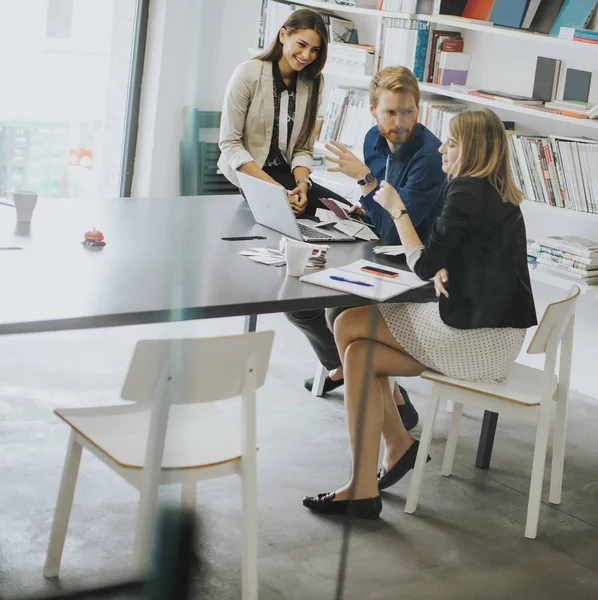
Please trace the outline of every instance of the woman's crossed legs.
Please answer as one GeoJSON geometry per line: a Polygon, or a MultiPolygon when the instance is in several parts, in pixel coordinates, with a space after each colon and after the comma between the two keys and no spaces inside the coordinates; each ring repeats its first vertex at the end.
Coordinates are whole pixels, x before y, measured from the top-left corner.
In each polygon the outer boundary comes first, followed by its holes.
{"type": "Polygon", "coordinates": [[[334,331],[335,339],[344,368],[345,382],[345,408],[352,454],[352,476],[349,483],[336,491],[336,500],[372,498],[379,495],[376,476],[381,435],[385,445],[383,465],[388,471],[402,457],[412,444],[414,440],[405,429],[395,405],[389,380],[389,376],[419,376],[426,367],[410,356],[394,338],[376,306],[352,308],[341,314],[335,321],[334,331]]]}

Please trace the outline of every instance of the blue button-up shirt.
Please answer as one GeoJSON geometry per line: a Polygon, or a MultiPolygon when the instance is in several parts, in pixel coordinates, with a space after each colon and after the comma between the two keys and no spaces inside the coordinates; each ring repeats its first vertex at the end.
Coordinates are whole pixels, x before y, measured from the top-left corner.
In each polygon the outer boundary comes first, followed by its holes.
{"type": "MultiPolygon", "coordinates": [[[[364,161],[379,183],[386,179],[399,193],[411,220],[421,240],[425,243],[434,221],[441,214],[443,199],[443,191],[446,181],[446,175],[442,170],[442,158],[439,152],[441,141],[422,125],[418,123],[409,139],[391,154],[387,141],[375,126],[367,133],[364,142],[364,161]]],[[[377,188],[365,196],[361,196],[360,202],[376,229],[383,245],[401,244],[395,224],[388,212],[373,199],[377,188]]]]}

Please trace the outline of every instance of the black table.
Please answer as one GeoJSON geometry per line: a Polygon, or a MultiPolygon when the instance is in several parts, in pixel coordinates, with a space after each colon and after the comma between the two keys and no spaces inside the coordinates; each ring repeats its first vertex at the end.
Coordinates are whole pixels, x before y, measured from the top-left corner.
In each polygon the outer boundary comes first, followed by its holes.
{"type": "MultiPolygon", "coordinates": [[[[278,247],[280,234],[256,224],[246,204],[240,196],[205,196],[161,199],[61,200],[39,200],[30,225],[17,224],[13,208],[0,206],[0,247],[21,246],[22,250],[0,250],[0,335],[141,324],[236,316],[246,316],[246,330],[255,330],[257,314],[307,309],[371,304],[369,300],[322,287],[304,284],[286,276],[286,269],[266,266],[239,255],[240,250],[255,246],[278,247]],[[80,243],[85,232],[95,227],[103,232],[107,243],[102,250],[88,250],[80,243]],[[225,241],[221,238],[252,235],[267,238],[248,241],[225,241]]],[[[332,243],[328,255],[328,266],[339,266],[363,258],[382,264],[406,268],[403,258],[373,256],[373,242],[332,243]]],[[[432,286],[408,291],[400,298],[404,301],[422,301],[434,299],[432,286]]],[[[489,462],[488,443],[484,447],[489,462]]]]}

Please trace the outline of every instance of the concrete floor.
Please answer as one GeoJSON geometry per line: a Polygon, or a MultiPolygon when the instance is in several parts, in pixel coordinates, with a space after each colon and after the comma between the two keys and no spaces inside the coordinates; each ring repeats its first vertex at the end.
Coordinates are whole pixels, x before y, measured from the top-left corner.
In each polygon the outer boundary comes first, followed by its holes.
{"type": "MultiPolygon", "coordinates": [[[[355,522],[349,536],[349,558],[344,595],[345,599],[561,599],[598,599],[598,445],[596,441],[598,402],[573,392],[562,504],[558,508],[542,504],[538,540],[526,540],[523,535],[534,434],[528,425],[505,419],[500,420],[491,471],[481,471],[473,466],[482,413],[468,411],[464,416],[453,477],[447,479],[438,475],[449,419],[445,410],[440,415],[418,510],[412,517],[403,512],[409,478],[383,495],[384,510],[378,522],[355,522]]],[[[0,596],[6,599],[39,596],[62,587],[69,588],[126,578],[132,545],[137,493],[91,456],[84,454],[59,582],[44,580],[41,573],[68,434],[67,427],[51,414],[55,407],[109,404],[116,402],[134,344],[139,338],[226,334],[242,331],[242,319],[0,338],[0,596]]],[[[347,481],[349,461],[341,391],[321,400],[305,392],[300,382],[314,370],[314,359],[306,342],[279,314],[260,318],[259,328],[275,328],[276,340],[268,380],[259,398],[260,599],[333,599],[345,524],[342,519],[312,515],[301,504],[302,495],[331,490],[347,481]]],[[[200,548],[204,568],[197,582],[198,599],[240,599],[240,485],[236,477],[199,484],[200,548]]],[[[403,380],[417,406],[423,411],[428,388],[423,380],[403,380]]],[[[178,489],[164,488],[161,500],[176,500],[178,489]]]]}

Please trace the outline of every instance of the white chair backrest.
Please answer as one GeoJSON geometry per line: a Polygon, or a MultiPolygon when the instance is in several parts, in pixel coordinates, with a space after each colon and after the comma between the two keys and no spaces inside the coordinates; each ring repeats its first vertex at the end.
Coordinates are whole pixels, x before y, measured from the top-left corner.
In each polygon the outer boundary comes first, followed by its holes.
{"type": "Polygon", "coordinates": [[[557,346],[562,339],[563,335],[570,320],[574,313],[577,300],[580,294],[580,288],[574,284],[570,289],[566,299],[548,305],[535,332],[527,350],[528,354],[540,354],[546,352],[548,344],[553,339],[557,346]]]}
{"type": "Polygon", "coordinates": [[[188,339],[165,339],[141,340],[137,344],[121,394],[122,399],[140,402],[152,402],[161,378],[168,379],[167,389],[172,391],[175,397],[170,398],[170,403],[209,402],[241,395],[248,362],[251,356],[255,355],[256,373],[256,389],[264,384],[269,362],[274,336],[273,330],[232,336],[188,339]]]}

